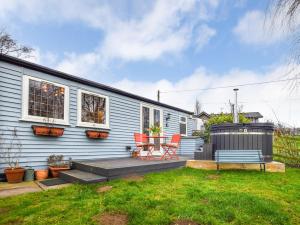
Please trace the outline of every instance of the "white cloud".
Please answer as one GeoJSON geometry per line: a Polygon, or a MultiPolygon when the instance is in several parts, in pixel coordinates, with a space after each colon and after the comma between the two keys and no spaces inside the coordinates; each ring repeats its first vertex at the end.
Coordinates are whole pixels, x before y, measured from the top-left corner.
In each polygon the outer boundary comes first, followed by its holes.
{"type": "MultiPolygon", "coordinates": [[[[131,81],[126,79],[112,84],[115,87],[147,97],[152,99],[156,99],[156,90],[165,90],[174,91],[176,92],[165,93],[161,93],[161,101],[165,103],[192,111],[194,106],[195,99],[198,98],[201,102],[205,111],[217,113],[221,111],[229,112],[228,101],[231,100],[232,102],[234,97],[232,88],[212,90],[207,91],[177,92],[175,90],[186,90],[238,84],[275,80],[285,78],[285,74],[290,70],[288,66],[283,65],[275,68],[270,68],[266,73],[258,73],[236,69],[224,74],[218,74],[212,73],[203,68],[199,68],[192,74],[176,82],[171,82],[166,79],[155,82],[131,81]]],[[[300,97],[299,93],[290,94],[289,83],[284,82],[280,83],[274,83],[271,85],[263,85],[240,87],[239,96],[239,103],[243,105],[243,111],[258,111],[262,113],[265,120],[272,120],[276,122],[275,113],[279,120],[284,122],[292,126],[300,126],[300,120],[299,116],[300,108],[300,97]]],[[[295,68],[300,70],[300,65],[295,68]]]]}
{"type": "Polygon", "coordinates": [[[154,8],[139,21],[133,20],[126,22],[120,21],[115,24],[113,28],[108,28],[106,36],[102,46],[101,51],[106,54],[107,57],[114,58],[118,58],[126,60],[139,60],[144,59],[151,60],[159,58],[164,54],[181,52],[187,46],[190,41],[190,35],[192,27],[182,21],[186,14],[192,11],[195,4],[195,1],[178,1],[174,2],[162,1],[158,1],[154,6],[154,8]]]}
{"type": "Polygon", "coordinates": [[[142,16],[135,17],[134,15],[124,19],[112,5],[109,1],[99,2],[95,0],[46,0],[42,1],[36,0],[12,0],[4,1],[0,6],[0,23],[7,24],[20,20],[27,23],[34,24],[82,22],[96,29],[103,31],[104,39],[91,51],[79,55],[75,53],[66,53],[66,59],[57,67],[67,72],[76,71],[76,74],[82,74],[86,71],[83,66],[83,61],[92,66],[102,65],[114,59],[120,59],[124,61],[155,60],[165,56],[176,56],[193,44],[197,45],[199,50],[204,45],[208,43],[211,37],[215,35],[215,31],[204,23],[213,17],[214,11],[219,6],[219,0],[189,0],[155,1],[142,16]],[[195,38],[191,37],[194,33],[198,36],[195,38]],[[200,31],[194,30],[198,28],[200,26],[200,31]]]}
{"type": "Polygon", "coordinates": [[[24,22],[36,24],[41,24],[47,22],[53,22],[60,23],[81,21],[84,22],[90,26],[98,28],[102,28],[108,24],[110,19],[110,10],[108,6],[104,4],[99,5],[97,1],[93,0],[81,1],[83,0],[42,0],[44,1],[36,0],[5,0],[1,1],[0,10],[0,18],[3,24],[7,24],[8,22],[12,22],[16,20],[20,20],[24,22]]]}
{"type": "Polygon", "coordinates": [[[207,45],[209,41],[210,41],[212,37],[216,35],[216,30],[209,27],[205,24],[199,28],[195,42],[197,47],[196,48],[198,51],[202,49],[205,45],[207,45]]]}
{"type": "MultiPolygon", "coordinates": [[[[275,14],[275,9],[268,11],[267,13],[259,10],[255,10],[247,12],[239,21],[237,25],[233,29],[234,34],[239,38],[241,42],[248,44],[260,44],[269,45],[281,41],[290,36],[292,32],[291,27],[284,22],[287,21],[284,10],[280,13],[275,14]]],[[[300,21],[300,16],[296,16],[293,26],[294,27],[298,26],[300,21]]]]}
{"type": "Polygon", "coordinates": [[[105,61],[104,62],[104,57],[99,53],[89,52],[91,53],[81,54],[71,53],[67,53],[64,60],[62,61],[56,66],[58,70],[86,78],[94,80],[103,81],[102,77],[105,72],[107,69],[107,65],[105,61]]]}
{"type": "Polygon", "coordinates": [[[48,52],[42,52],[39,47],[33,47],[34,50],[29,56],[25,56],[21,57],[28,61],[39,64],[47,64],[47,66],[51,67],[55,65],[57,65],[58,60],[58,56],[55,53],[47,51],[48,52]]]}

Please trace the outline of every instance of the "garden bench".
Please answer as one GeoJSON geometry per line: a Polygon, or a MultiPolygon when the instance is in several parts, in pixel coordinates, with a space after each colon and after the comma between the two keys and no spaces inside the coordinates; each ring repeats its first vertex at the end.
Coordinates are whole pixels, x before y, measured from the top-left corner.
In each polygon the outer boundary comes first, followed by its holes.
{"type": "Polygon", "coordinates": [[[260,164],[260,171],[262,171],[262,165],[265,173],[265,163],[263,159],[262,151],[260,150],[217,150],[215,153],[215,160],[217,164],[217,169],[219,172],[219,165],[222,164],[229,163],[248,164],[260,164]]]}

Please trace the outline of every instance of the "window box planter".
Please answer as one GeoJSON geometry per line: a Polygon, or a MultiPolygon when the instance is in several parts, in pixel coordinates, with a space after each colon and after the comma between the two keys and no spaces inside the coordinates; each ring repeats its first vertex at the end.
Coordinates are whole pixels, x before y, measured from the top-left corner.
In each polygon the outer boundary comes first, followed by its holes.
{"type": "Polygon", "coordinates": [[[33,129],[33,133],[37,136],[49,136],[58,137],[62,136],[64,132],[64,128],[53,127],[43,126],[37,126],[33,125],[32,128],[33,129]]]}
{"type": "Polygon", "coordinates": [[[109,135],[110,134],[106,131],[89,130],[88,130],[86,130],[86,135],[88,138],[95,139],[106,139],[109,135]]]}
{"type": "Polygon", "coordinates": [[[7,168],[4,170],[8,183],[19,183],[23,181],[24,173],[25,173],[25,169],[20,167],[16,168],[7,168]]]}
{"type": "Polygon", "coordinates": [[[49,166],[49,169],[53,178],[57,178],[59,176],[59,172],[61,171],[65,171],[70,169],[68,165],[64,165],[66,166],[49,166]]]}
{"type": "Polygon", "coordinates": [[[50,130],[50,136],[59,137],[63,135],[64,133],[64,128],[51,127],[50,130]]]}

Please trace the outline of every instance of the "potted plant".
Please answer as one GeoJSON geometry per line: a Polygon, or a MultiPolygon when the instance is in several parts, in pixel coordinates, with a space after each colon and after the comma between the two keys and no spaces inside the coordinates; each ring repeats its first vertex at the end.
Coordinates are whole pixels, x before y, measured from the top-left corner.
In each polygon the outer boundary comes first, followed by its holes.
{"type": "Polygon", "coordinates": [[[10,138],[4,139],[2,132],[0,138],[0,151],[1,159],[9,166],[3,170],[6,176],[8,183],[18,183],[23,181],[23,180],[25,169],[19,166],[19,159],[21,155],[22,147],[22,145],[18,137],[16,128],[13,128],[11,136],[10,141],[5,141],[10,138]]]}
{"type": "Polygon", "coordinates": [[[86,130],[86,135],[88,138],[95,139],[105,139],[109,136],[109,132],[105,131],[95,130],[86,130]]]}
{"type": "MultiPolygon", "coordinates": [[[[159,125],[153,124],[155,125],[150,126],[149,131],[152,135],[153,136],[160,136],[160,134],[162,130],[162,129],[159,125]]],[[[160,148],[160,140],[155,138],[154,140],[155,150],[159,150],[160,148]]]]}
{"type": "Polygon", "coordinates": [[[150,134],[151,132],[153,136],[159,136],[162,130],[160,126],[153,124],[155,125],[150,126],[149,130],[150,132],[150,134]]]}
{"type": "Polygon", "coordinates": [[[49,169],[51,173],[52,177],[58,177],[60,171],[70,170],[70,166],[69,162],[64,161],[64,156],[62,155],[58,155],[52,154],[54,155],[50,155],[47,160],[48,162],[49,169]]]}
{"type": "Polygon", "coordinates": [[[36,180],[43,180],[48,178],[49,171],[48,168],[46,169],[41,169],[35,170],[35,176],[36,180]]]}

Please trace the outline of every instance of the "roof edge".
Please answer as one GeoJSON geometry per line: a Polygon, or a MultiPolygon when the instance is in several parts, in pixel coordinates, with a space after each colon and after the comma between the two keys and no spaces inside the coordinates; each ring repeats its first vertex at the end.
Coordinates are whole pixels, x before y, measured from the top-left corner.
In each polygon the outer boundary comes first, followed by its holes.
{"type": "Polygon", "coordinates": [[[56,70],[34,63],[30,62],[14,57],[6,55],[0,54],[0,61],[2,61],[26,68],[45,73],[61,78],[72,81],[102,89],[108,91],[121,95],[131,98],[146,102],[152,104],[158,105],[167,108],[178,111],[188,114],[192,115],[194,113],[190,111],[189,111],[173,106],[153,100],[134,94],[106,85],[97,82],[82,78],[66,73],[56,70]]]}

